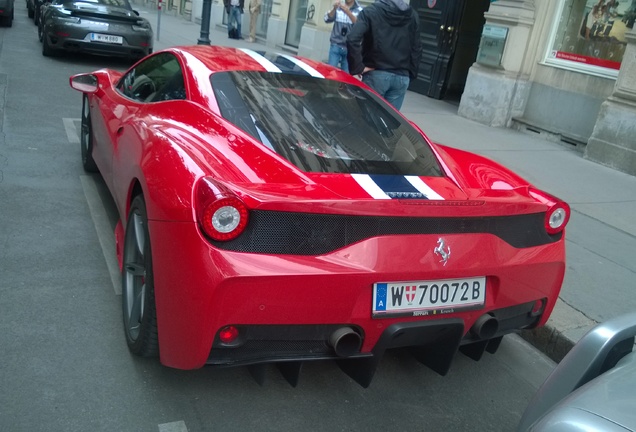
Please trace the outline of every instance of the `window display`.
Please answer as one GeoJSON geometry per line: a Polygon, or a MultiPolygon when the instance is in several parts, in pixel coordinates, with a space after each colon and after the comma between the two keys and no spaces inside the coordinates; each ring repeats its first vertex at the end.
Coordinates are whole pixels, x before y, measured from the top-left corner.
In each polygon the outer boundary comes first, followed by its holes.
{"type": "Polygon", "coordinates": [[[626,46],[625,34],[629,29],[633,28],[636,17],[636,0],[561,0],[559,9],[560,17],[556,22],[552,38],[552,43],[547,54],[546,63],[557,65],[598,75],[611,76],[617,76],[626,46]]]}

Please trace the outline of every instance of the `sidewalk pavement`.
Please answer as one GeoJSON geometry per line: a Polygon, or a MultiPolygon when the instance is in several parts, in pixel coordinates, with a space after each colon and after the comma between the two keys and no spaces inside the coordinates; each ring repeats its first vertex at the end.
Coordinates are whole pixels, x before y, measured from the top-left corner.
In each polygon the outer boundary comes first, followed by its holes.
{"type": "MultiPolygon", "coordinates": [[[[573,210],[566,237],[567,265],[565,280],[557,306],[545,328],[523,331],[521,335],[558,363],[580,337],[596,324],[618,315],[636,310],[636,177],[628,175],[586,160],[580,152],[566,144],[554,143],[534,135],[509,129],[489,127],[458,116],[458,105],[437,100],[409,91],[401,112],[423,129],[433,141],[481,154],[511,169],[538,187],[567,201],[573,210]]],[[[155,51],[171,46],[196,44],[200,36],[200,24],[163,12],[155,51]]],[[[212,44],[257,49],[276,50],[259,43],[228,39],[226,30],[211,24],[209,38],[212,44]]],[[[157,19],[156,7],[133,4],[142,16],[149,19],[156,31],[157,19]]],[[[315,53],[314,59],[323,59],[327,53],[315,53]]]]}

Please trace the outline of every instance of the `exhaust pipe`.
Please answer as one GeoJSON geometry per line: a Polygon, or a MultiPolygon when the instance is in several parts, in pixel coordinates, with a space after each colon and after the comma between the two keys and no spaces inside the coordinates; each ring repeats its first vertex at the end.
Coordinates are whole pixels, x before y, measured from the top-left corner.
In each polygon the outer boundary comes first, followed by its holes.
{"type": "Polygon", "coordinates": [[[328,341],[329,345],[333,348],[336,354],[340,357],[349,357],[360,352],[362,344],[362,339],[360,335],[350,327],[341,327],[332,333],[328,341]]]}
{"type": "Polygon", "coordinates": [[[474,324],[471,329],[471,333],[476,337],[480,339],[490,339],[495,335],[498,330],[498,320],[493,316],[489,314],[485,314],[480,317],[477,320],[474,324]]]}

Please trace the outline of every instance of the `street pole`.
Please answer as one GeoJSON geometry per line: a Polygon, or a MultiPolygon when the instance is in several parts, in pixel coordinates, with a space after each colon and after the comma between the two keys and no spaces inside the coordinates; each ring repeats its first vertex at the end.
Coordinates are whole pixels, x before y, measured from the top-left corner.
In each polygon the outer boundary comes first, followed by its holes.
{"type": "Polygon", "coordinates": [[[197,43],[200,45],[210,45],[211,43],[209,36],[210,25],[211,5],[212,0],[203,0],[202,11],[202,16],[201,25],[200,36],[197,43]]]}
{"type": "Polygon", "coordinates": [[[159,41],[160,39],[160,26],[161,22],[162,6],[162,0],[157,1],[157,9],[158,7],[157,16],[157,25],[156,40],[159,41]]]}

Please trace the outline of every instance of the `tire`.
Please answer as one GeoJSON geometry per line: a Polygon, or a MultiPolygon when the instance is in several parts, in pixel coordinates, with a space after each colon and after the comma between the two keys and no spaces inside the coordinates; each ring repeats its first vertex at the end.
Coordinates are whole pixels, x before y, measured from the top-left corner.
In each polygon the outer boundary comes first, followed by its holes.
{"type": "Polygon", "coordinates": [[[33,19],[34,17],[34,13],[35,13],[34,9],[29,9],[27,10],[28,14],[28,18],[29,18],[33,19]]]}
{"type": "Polygon", "coordinates": [[[158,337],[154,291],[152,259],[145,202],[142,195],[137,195],[132,202],[125,233],[123,253],[122,294],[122,303],[124,327],[127,344],[130,351],[137,356],[146,357],[156,357],[159,352],[158,337]]]}
{"type": "Polygon", "coordinates": [[[46,36],[42,36],[42,55],[45,57],[50,57],[53,55],[53,51],[49,45],[49,42],[46,36]]]}
{"type": "Polygon", "coordinates": [[[38,38],[41,43],[43,40],[43,31],[42,26],[40,23],[38,26],[38,38]]]}
{"type": "Polygon", "coordinates": [[[40,12],[39,8],[40,7],[36,5],[34,11],[34,15],[33,20],[34,18],[34,23],[36,26],[39,25],[40,12]]]}
{"type": "Polygon", "coordinates": [[[93,153],[93,143],[92,126],[90,114],[90,108],[87,94],[83,96],[80,136],[81,158],[84,171],[88,173],[94,173],[98,172],[98,168],[93,158],[92,151],[93,153]]]}
{"type": "Polygon", "coordinates": [[[42,55],[46,57],[51,57],[55,56],[55,54],[54,49],[51,48],[49,44],[48,39],[45,34],[44,36],[43,34],[42,47],[42,55]]]}

